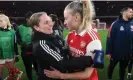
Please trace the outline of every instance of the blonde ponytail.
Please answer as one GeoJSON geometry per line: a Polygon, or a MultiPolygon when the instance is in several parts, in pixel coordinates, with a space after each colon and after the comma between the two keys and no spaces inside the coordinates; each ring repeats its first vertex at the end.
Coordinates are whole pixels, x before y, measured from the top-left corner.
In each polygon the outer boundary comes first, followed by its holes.
{"type": "Polygon", "coordinates": [[[94,7],[91,1],[92,0],[85,0],[81,1],[83,4],[83,17],[81,25],[79,28],[79,32],[80,31],[84,29],[90,29],[88,30],[92,29],[91,24],[92,24],[92,20],[93,20],[95,14],[94,7]]]}

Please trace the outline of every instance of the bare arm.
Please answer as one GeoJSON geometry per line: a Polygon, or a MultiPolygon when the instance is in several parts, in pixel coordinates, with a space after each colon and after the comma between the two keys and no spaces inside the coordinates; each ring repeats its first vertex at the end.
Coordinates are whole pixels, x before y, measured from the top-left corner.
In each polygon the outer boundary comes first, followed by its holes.
{"type": "Polygon", "coordinates": [[[61,75],[61,79],[85,79],[90,77],[94,69],[95,68],[86,68],[84,71],[72,73],[62,73],[61,75]]]}
{"type": "Polygon", "coordinates": [[[62,73],[59,71],[53,68],[53,70],[52,71],[48,70],[44,70],[44,74],[48,77],[58,79],[85,79],[90,77],[94,69],[95,68],[86,68],[84,71],[72,73],[62,73]]]}

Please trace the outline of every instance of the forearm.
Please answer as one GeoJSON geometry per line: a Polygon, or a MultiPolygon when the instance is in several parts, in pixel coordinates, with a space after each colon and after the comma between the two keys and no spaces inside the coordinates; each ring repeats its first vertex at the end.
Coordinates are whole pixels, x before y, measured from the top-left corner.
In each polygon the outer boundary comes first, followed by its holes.
{"type": "Polygon", "coordinates": [[[69,73],[62,73],[61,75],[61,79],[85,79],[90,77],[94,69],[95,68],[86,68],[85,70],[81,72],[69,73]]]}
{"type": "Polygon", "coordinates": [[[65,60],[62,62],[64,67],[68,70],[81,69],[85,69],[86,67],[90,67],[93,63],[92,58],[89,56],[83,56],[81,57],[76,57],[72,59],[66,60],[65,60]]]}

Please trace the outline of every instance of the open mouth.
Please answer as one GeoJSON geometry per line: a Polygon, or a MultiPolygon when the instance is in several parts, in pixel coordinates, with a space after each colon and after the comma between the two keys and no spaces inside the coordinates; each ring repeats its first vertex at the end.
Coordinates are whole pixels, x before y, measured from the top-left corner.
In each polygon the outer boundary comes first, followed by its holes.
{"type": "Polygon", "coordinates": [[[67,24],[64,24],[64,27],[68,28],[67,24]]]}

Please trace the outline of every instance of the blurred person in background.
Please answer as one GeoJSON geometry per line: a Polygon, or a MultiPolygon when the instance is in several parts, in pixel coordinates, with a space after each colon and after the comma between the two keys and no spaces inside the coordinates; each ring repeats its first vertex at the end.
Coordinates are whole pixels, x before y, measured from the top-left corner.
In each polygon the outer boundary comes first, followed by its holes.
{"type": "Polygon", "coordinates": [[[28,24],[28,21],[30,17],[32,14],[32,12],[30,11],[26,13],[25,18],[25,23],[18,26],[16,33],[17,39],[17,43],[20,45],[21,49],[21,55],[25,68],[27,76],[29,80],[33,80],[32,77],[32,63],[37,74],[38,69],[37,68],[37,63],[32,53],[32,33],[33,33],[31,28],[28,24]]]}

